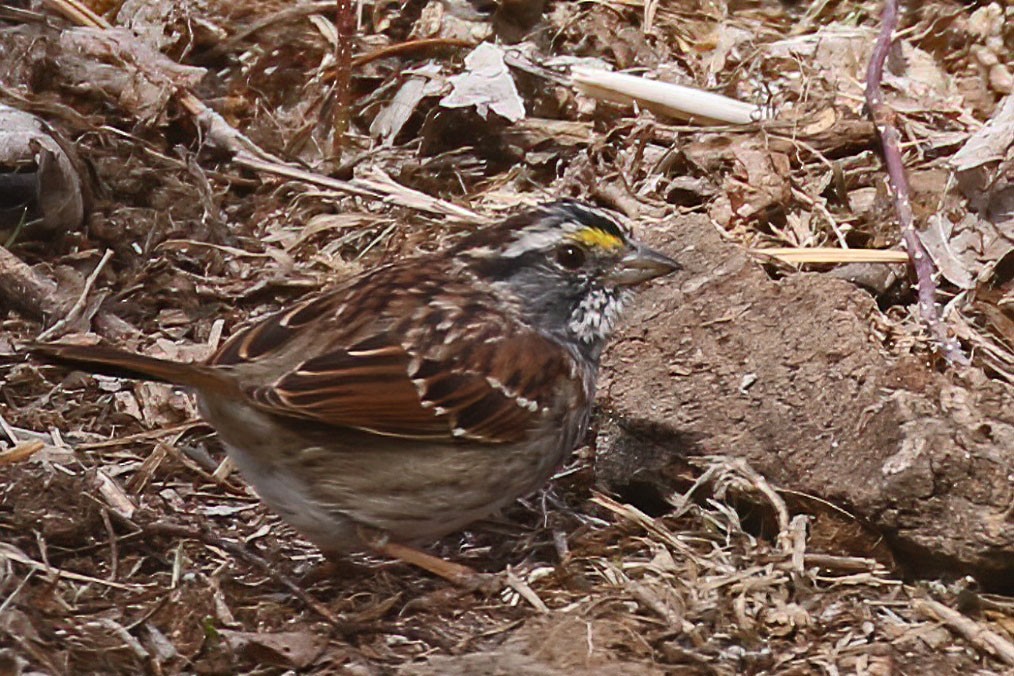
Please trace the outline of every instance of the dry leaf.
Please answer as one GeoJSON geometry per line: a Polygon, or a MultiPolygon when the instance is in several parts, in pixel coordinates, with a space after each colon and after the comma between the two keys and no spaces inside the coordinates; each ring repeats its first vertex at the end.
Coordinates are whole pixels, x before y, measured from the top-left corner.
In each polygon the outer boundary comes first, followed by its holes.
{"type": "Polygon", "coordinates": [[[221,629],[217,632],[224,638],[228,645],[237,656],[254,663],[265,663],[287,668],[303,669],[312,664],[322,652],[326,644],[326,639],[308,632],[301,631],[269,633],[243,632],[221,629]]]}
{"type": "Polygon", "coordinates": [[[1014,250],[1014,95],[1000,105],[992,119],[966,142],[950,161],[971,210],[954,223],[945,212],[930,217],[929,227],[919,235],[937,266],[948,280],[961,288],[973,288],[979,280],[990,275],[994,265],[1014,250]]]}
{"type": "Polygon", "coordinates": [[[525,107],[504,60],[503,51],[498,47],[488,43],[482,43],[465,58],[466,72],[450,79],[453,88],[452,92],[440,100],[440,105],[449,108],[457,108],[474,106],[481,117],[486,120],[490,110],[514,123],[525,117],[525,107]]]}
{"type": "Polygon", "coordinates": [[[123,29],[74,28],[60,33],[61,50],[59,65],[67,79],[76,81],[81,88],[98,90],[103,94],[117,99],[121,105],[145,122],[152,123],[159,119],[166,105],[179,88],[191,88],[198,84],[205,74],[204,69],[179,64],[136,39],[130,31],[123,29]]]}
{"type": "Polygon", "coordinates": [[[409,76],[401,85],[393,98],[374,119],[370,126],[370,132],[376,138],[380,138],[385,146],[391,146],[398,134],[425,97],[437,95],[447,84],[441,76],[441,67],[437,64],[428,64],[420,68],[408,72],[409,76]]]}

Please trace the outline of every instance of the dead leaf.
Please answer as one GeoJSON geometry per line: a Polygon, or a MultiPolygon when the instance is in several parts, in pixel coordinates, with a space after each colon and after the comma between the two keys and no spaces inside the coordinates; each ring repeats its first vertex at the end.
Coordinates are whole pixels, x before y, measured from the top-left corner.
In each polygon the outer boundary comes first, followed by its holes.
{"type": "Polygon", "coordinates": [[[322,652],[326,644],[326,639],[307,632],[285,632],[269,633],[243,632],[221,629],[217,632],[224,638],[231,650],[244,660],[256,663],[268,663],[284,668],[302,669],[312,664],[322,652]]]}
{"type": "Polygon", "coordinates": [[[440,100],[440,105],[449,108],[457,108],[474,106],[481,117],[486,120],[490,110],[514,123],[525,117],[525,107],[505,62],[502,50],[498,47],[489,43],[482,43],[465,58],[465,72],[450,79],[453,88],[452,92],[440,100]]]}
{"type": "Polygon", "coordinates": [[[950,160],[962,192],[967,199],[971,212],[963,214],[960,220],[952,222],[945,213],[934,214],[929,221],[929,227],[919,235],[937,266],[948,280],[961,288],[973,288],[982,278],[990,275],[994,266],[1014,249],[1014,95],[1000,106],[992,119],[978,132],[970,137],[961,149],[950,160]]]}
{"type": "Polygon", "coordinates": [[[391,146],[398,134],[425,97],[437,95],[447,84],[441,76],[441,67],[437,64],[428,64],[420,68],[409,71],[409,76],[402,84],[393,98],[374,119],[370,126],[370,131],[373,136],[382,140],[383,145],[391,146]]]}
{"type": "MultiPolygon", "coordinates": [[[[996,114],[980,131],[968,138],[964,146],[955,153],[950,162],[956,171],[962,173],[1008,159],[1014,147],[1014,97],[1008,97],[997,109],[996,114]]],[[[980,180],[980,184],[986,183],[980,180]]]]}
{"type": "MultiPolygon", "coordinates": [[[[876,36],[876,29],[833,24],[813,33],[792,37],[767,45],[763,50],[768,57],[779,57],[803,62],[830,86],[840,103],[852,109],[857,109],[855,102],[863,100],[866,68],[876,36]]],[[[884,75],[884,83],[889,86],[888,101],[892,109],[902,112],[943,111],[959,111],[963,108],[961,96],[952,80],[944,71],[932,55],[906,41],[898,41],[895,48],[903,65],[899,72],[887,69],[884,75]]]]}
{"type": "Polygon", "coordinates": [[[975,280],[973,276],[973,268],[977,267],[975,261],[982,252],[971,251],[967,249],[957,250],[957,240],[954,230],[972,232],[976,220],[968,214],[957,226],[951,222],[945,213],[931,215],[927,228],[918,233],[921,241],[926,248],[936,267],[949,282],[962,289],[970,289],[975,287],[975,280]]]}
{"type": "Polygon", "coordinates": [[[108,29],[76,28],[64,31],[59,35],[62,51],[58,59],[60,68],[68,80],[76,81],[79,87],[95,90],[118,100],[122,106],[149,124],[160,120],[166,105],[178,89],[195,87],[205,75],[206,69],[181,65],[136,39],[129,30],[118,28],[108,29]]]}
{"type": "Polygon", "coordinates": [[[435,37],[476,42],[481,42],[490,36],[493,29],[488,17],[476,10],[468,0],[431,0],[423,9],[410,34],[409,38],[431,38],[435,37]]]}
{"type": "Polygon", "coordinates": [[[738,142],[733,145],[732,150],[736,165],[736,171],[728,177],[726,188],[736,217],[746,220],[758,217],[771,209],[778,209],[789,201],[791,192],[787,179],[790,173],[790,165],[787,155],[777,152],[771,152],[752,142],[738,142]]]}

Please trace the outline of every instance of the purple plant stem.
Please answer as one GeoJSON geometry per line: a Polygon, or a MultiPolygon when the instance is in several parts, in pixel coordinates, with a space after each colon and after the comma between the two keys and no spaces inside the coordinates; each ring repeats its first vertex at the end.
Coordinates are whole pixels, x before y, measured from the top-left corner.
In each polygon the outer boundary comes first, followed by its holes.
{"type": "Polygon", "coordinates": [[[901,236],[916,275],[919,313],[934,337],[943,356],[951,363],[968,364],[968,359],[961,350],[959,342],[950,337],[940,316],[936,300],[937,285],[934,277],[935,271],[933,262],[918,236],[915,228],[908,181],[900,148],[900,134],[895,125],[895,114],[885,103],[881,85],[884,65],[892,44],[892,36],[898,24],[899,13],[898,0],[885,0],[882,18],[882,26],[868,66],[866,85],[866,101],[881,140],[883,155],[890,183],[894,192],[896,210],[901,232],[901,236]]]}

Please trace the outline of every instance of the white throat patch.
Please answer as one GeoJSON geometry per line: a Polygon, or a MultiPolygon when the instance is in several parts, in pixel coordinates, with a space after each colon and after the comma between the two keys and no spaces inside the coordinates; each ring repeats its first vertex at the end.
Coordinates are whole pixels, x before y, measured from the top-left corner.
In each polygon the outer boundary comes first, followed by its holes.
{"type": "Polygon", "coordinates": [[[599,288],[594,288],[586,295],[574,310],[568,322],[568,328],[581,342],[592,343],[607,339],[619,318],[625,304],[631,295],[627,291],[612,292],[599,288]]]}

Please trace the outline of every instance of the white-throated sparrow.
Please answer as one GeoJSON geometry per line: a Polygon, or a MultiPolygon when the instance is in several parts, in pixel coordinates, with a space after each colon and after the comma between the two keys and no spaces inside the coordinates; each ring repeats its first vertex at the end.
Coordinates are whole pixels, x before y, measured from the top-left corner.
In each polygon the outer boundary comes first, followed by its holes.
{"type": "Polygon", "coordinates": [[[601,351],[634,286],[677,269],[676,262],[632,240],[625,228],[604,212],[573,200],[545,205],[468,235],[449,249],[384,265],[263,319],[233,335],[205,365],[170,362],[102,347],[49,345],[36,348],[48,356],[98,372],[164,381],[196,389],[202,414],[216,430],[242,474],[268,506],[326,553],[363,548],[363,529],[382,532],[399,543],[425,542],[457,530],[543,485],[583,436],[588,424],[601,351]]]}

